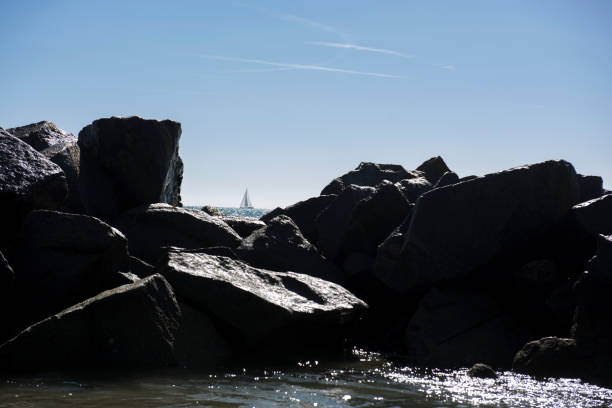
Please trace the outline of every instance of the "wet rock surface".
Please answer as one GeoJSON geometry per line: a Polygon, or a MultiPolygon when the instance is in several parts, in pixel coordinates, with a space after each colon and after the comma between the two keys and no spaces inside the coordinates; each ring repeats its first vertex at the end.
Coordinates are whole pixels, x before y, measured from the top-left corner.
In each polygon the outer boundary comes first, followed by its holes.
{"type": "Polygon", "coordinates": [[[489,366],[485,364],[477,363],[472,366],[467,372],[466,374],[471,377],[478,378],[485,378],[494,379],[498,378],[498,376],[493,369],[489,366]]]}

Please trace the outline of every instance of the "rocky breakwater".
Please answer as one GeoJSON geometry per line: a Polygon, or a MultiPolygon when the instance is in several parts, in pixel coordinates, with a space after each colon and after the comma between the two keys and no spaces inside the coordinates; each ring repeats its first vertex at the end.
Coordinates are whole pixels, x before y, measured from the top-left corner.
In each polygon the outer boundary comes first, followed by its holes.
{"type": "Polygon", "coordinates": [[[298,355],[343,350],[348,331],[353,328],[368,306],[341,285],[310,275],[327,276],[338,271],[303,236],[288,216],[269,224],[249,218],[216,216],[179,207],[183,164],[178,154],[181,125],[176,122],[114,117],[95,121],[79,132],[78,139],[48,121],[0,131],[0,200],[4,228],[0,234],[0,371],[12,372],[101,367],[147,367],[178,366],[209,367],[248,360],[274,359],[294,362],[298,355]],[[249,266],[247,259],[265,268],[249,266]]]}

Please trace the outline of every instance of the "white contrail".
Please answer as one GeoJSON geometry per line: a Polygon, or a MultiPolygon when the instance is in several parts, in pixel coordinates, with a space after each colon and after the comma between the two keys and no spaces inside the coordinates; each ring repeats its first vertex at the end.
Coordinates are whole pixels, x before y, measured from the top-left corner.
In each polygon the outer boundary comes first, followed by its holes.
{"type": "Polygon", "coordinates": [[[327,42],[309,42],[306,44],[336,48],[353,49],[353,50],[370,52],[383,54],[397,56],[405,58],[415,58],[415,56],[406,54],[396,51],[387,49],[377,48],[362,46],[354,44],[343,43],[327,42]]]}
{"type": "Polygon", "coordinates": [[[301,70],[308,70],[344,73],[356,75],[371,76],[385,78],[401,78],[400,76],[378,73],[343,69],[323,66],[298,64],[284,63],[275,62],[253,59],[249,59],[234,57],[206,55],[204,55],[205,58],[229,61],[241,62],[287,68],[301,70]]]}

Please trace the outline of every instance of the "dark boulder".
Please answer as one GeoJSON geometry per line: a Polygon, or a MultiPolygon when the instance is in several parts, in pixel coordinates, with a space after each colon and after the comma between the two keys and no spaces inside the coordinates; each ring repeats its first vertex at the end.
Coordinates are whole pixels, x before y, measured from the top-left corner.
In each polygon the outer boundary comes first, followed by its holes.
{"type": "Polygon", "coordinates": [[[264,222],[254,218],[245,216],[221,216],[220,219],[230,226],[240,237],[244,238],[250,235],[255,231],[266,226],[264,222]]]}
{"type": "Polygon", "coordinates": [[[66,178],[61,168],[47,159],[27,144],[12,136],[0,135],[0,224],[4,227],[0,237],[0,248],[12,241],[25,215],[35,209],[58,209],[62,204],[67,194],[67,187],[66,178]]]}
{"type": "Polygon", "coordinates": [[[214,207],[208,205],[201,207],[201,211],[203,211],[212,216],[222,216],[226,215],[218,209],[214,207]]]}
{"type": "Polygon", "coordinates": [[[155,274],[155,270],[156,268],[152,265],[138,258],[133,256],[129,256],[129,267],[130,272],[140,278],[144,278],[155,274]]]}
{"type": "Polygon", "coordinates": [[[342,247],[345,242],[347,232],[351,222],[351,217],[353,210],[358,204],[362,200],[374,194],[376,190],[372,187],[366,187],[354,185],[349,185],[316,217],[315,222],[318,237],[317,246],[323,255],[328,259],[334,261],[346,255],[342,253],[342,247]]]}
{"type": "Polygon", "coordinates": [[[128,238],[130,253],[155,266],[160,256],[165,252],[162,247],[175,246],[190,249],[214,246],[226,246],[234,249],[241,243],[241,237],[219,217],[211,216],[202,211],[175,207],[161,203],[137,207],[121,215],[114,223],[128,238]]]}
{"type": "Polygon", "coordinates": [[[375,265],[375,269],[378,270],[377,274],[385,276],[395,270],[396,266],[400,259],[405,238],[405,234],[407,233],[410,223],[414,206],[412,203],[411,206],[405,218],[399,226],[395,228],[383,242],[378,246],[377,251],[375,265]]]}
{"type": "Polygon", "coordinates": [[[117,230],[97,219],[89,216],[63,213],[45,210],[37,210],[27,214],[16,243],[14,266],[25,326],[38,321],[97,294],[126,282],[117,272],[128,272],[130,268],[126,238],[117,230]]]}
{"type": "Polygon", "coordinates": [[[434,186],[434,188],[440,188],[449,185],[458,183],[460,179],[456,173],[451,171],[448,171],[441,176],[434,186]]]}
{"type": "Polygon", "coordinates": [[[602,196],[604,193],[603,184],[603,180],[601,176],[586,175],[578,174],[578,182],[580,189],[580,202],[584,202],[602,196]]]}
{"type": "Polygon", "coordinates": [[[181,324],[176,336],[174,351],[178,364],[182,367],[195,368],[208,368],[228,362],[232,355],[231,348],[225,339],[221,337],[212,320],[204,313],[184,303],[179,303],[181,311],[181,324]]]}
{"type": "Polygon", "coordinates": [[[493,379],[497,379],[498,376],[494,370],[489,366],[485,364],[480,363],[476,363],[466,372],[467,376],[475,378],[493,379]]]}
{"type": "Polygon", "coordinates": [[[279,215],[287,215],[292,219],[309,242],[316,245],[318,237],[315,221],[316,217],[335,199],[336,195],[320,195],[322,196],[313,197],[303,201],[294,204],[283,209],[278,208],[259,218],[266,223],[272,219],[279,215]]]}
{"type": "Polygon", "coordinates": [[[470,176],[465,176],[459,179],[459,183],[460,182],[468,181],[479,178],[477,177],[479,176],[474,175],[468,175],[470,176]]]}
{"type": "Polygon", "coordinates": [[[341,246],[344,253],[361,252],[375,257],[378,247],[389,235],[406,217],[411,210],[411,205],[399,189],[392,183],[384,181],[376,187],[374,193],[359,201],[350,214],[350,218],[343,237],[341,246]]]}
{"type": "Polygon", "coordinates": [[[424,177],[434,186],[442,176],[446,173],[451,171],[447,166],[441,156],[437,156],[431,158],[427,160],[419,166],[416,170],[422,172],[424,177]]]}
{"type": "Polygon", "coordinates": [[[512,364],[512,370],[521,373],[541,377],[567,377],[574,378],[584,374],[584,359],[581,354],[574,339],[567,338],[547,337],[541,339],[529,342],[520,350],[515,354],[512,364]]]}
{"type": "Polygon", "coordinates": [[[401,165],[385,164],[380,164],[368,162],[361,162],[357,168],[335,179],[321,191],[321,195],[338,194],[348,186],[353,185],[374,187],[379,184],[384,180],[395,182],[405,179],[418,177],[419,173],[406,171],[401,165]]]}
{"type": "Polygon", "coordinates": [[[572,329],[572,336],[583,353],[587,354],[593,362],[588,366],[593,374],[612,380],[612,350],[610,346],[612,342],[612,317],[610,303],[610,294],[612,290],[612,236],[599,235],[597,242],[597,249],[596,254],[589,262],[586,270],[575,285],[575,290],[577,302],[572,329]]]}
{"type": "Polygon", "coordinates": [[[168,120],[161,121],[144,119],[137,117],[122,118],[113,117],[95,121],[80,131],[78,143],[81,154],[81,172],[79,182],[81,196],[85,212],[90,215],[109,220],[129,209],[146,204],[161,202],[180,206],[180,187],[182,179],[183,165],[178,153],[181,130],[180,123],[168,120]]]}
{"type": "Polygon", "coordinates": [[[39,371],[45,369],[58,369],[74,367],[157,367],[175,364],[174,348],[175,338],[180,325],[181,313],[171,288],[163,277],[155,275],[135,283],[121,286],[101,293],[30,326],[14,338],[0,346],[0,367],[5,371],[39,371]]]}
{"type": "Polygon", "coordinates": [[[41,152],[46,158],[59,166],[63,170],[67,180],[68,190],[68,194],[61,208],[64,211],[68,212],[81,213],[82,209],[81,199],[79,189],[80,163],[80,150],[76,140],[72,143],[62,143],[54,145],[43,150],[41,152]]]}
{"type": "Polygon", "coordinates": [[[192,251],[187,252],[175,249],[168,252],[160,266],[159,270],[168,280],[181,300],[209,315],[220,329],[224,328],[222,334],[236,350],[245,351],[255,345],[259,354],[265,349],[273,351],[288,348],[293,355],[301,350],[319,347],[340,346],[345,325],[355,319],[367,306],[360,300],[339,285],[303,274],[284,272],[273,272],[251,267],[244,263],[224,257],[218,257],[192,251]]]}
{"type": "Polygon", "coordinates": [[[453,367],[470,366],[478,361],[497,367],[503,367],[508,365],[517,349],[527,340],[528,333],[519,328],[509,317],[504,314],[492,298],[486,295],[470,290],[454,288],[433,288],[422,299],[416,312],[412,317],[405,331],[405,344],[408,359],[418,364],[433,367],[453,367]]]}
{"type": "Polygon", "coordinates": [[[236,250],[239,257],[252,266],[277,271],[288,271],[302,273],[336,282],[343,282],[341,271],[321,256],[317,249],[304,238],[296,224],[288,216],[282,215],[269,221],[265,227],[257,230],[243,240],[241,244],[236,250]]]}
{"type": "Polygon", "coordinates": [[[36,150],[40,152],[52,146],[57,145],[73,144],[77,142],[75,136],[60,129],[54,124],[54,123],[47,121],[42,121],[34,124],[8,129],[8,132],[31,146],[36,150]]]}
{"type": "Polygon", "coordinates": [[[413,203],[423,194],[429,191],[433,188],[432,184],[424,177],[417,177],[415,178],[402,180],[396,183],[395,184],[404,195],[409,202],[413,203]]]}
{"type": "Polygon", "coordinates": [[[15,280],[14,272],[2,253],[0,251],[0,336],[0,344],[7,340],[15,334],[14,330],[15,330],[14,312],[10,309],[15,306],[14,302],[15,280]]]}
{"type": "Polygon", "coordinates": [[[573,215],[583,229],[591,235],[604,234],[612,234],[612,194],[608,194],[601,197],[597,198],[575,205],[571,211],[573,215]]]}
{"type": "Polygon", "coordinates": [[[378,277],[394,290],[402,292],[467,275],[497,259],[509,256],[515,262],[531,257],[537,248],[533,243],[546,243],[546,234],[551,234],[579,198],[579,190],[573,165],[564,161],[549,161],[516,168],[430,191],[417,201],[403,247],[401,259],[394,270],[379,270],[378,277]]]}

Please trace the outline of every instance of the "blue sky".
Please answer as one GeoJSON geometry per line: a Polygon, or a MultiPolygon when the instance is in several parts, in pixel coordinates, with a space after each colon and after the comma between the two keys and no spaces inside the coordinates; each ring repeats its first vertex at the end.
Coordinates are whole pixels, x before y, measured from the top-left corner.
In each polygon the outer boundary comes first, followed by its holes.
{"type": "Polygon", "coordinates": [[[612,7],[610,1],[218,1],[0,1],[0,56],[0,126],[7,128],[47,119],[73,134],[99,117],[134,115],[181,121],[183,129],[180,152],[186,165],[182,200],[188,205],[237,206],[247,185],[254,205],[268,208],[287,205],[317,194],[333,178],[355,167],[361,161],[398,163],[411,170],[431,156],[441,155],[458,175],[481,174],[548,159],[568,159],[580,173],[602,175],[608,188],[612,187],[612,7]]]}

